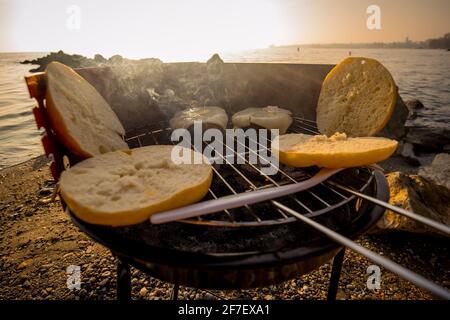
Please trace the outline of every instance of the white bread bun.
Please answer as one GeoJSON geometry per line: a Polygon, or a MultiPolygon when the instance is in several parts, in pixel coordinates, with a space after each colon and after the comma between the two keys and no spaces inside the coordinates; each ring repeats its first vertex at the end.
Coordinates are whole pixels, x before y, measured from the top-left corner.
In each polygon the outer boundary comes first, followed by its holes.
{"type": "Polygon", "coordinates": [[[371,136],[381,131],[388,122],[394,110],[397,96],[397,88],[389,71],[380,63],[373,59],[358,57],[349,57],[333,68],[326,77],[321,88],[317,109],[317,124],[320,132],[329,136],[337,132],[343,132],[352,137],[361,136],[371,136]]]}
{"type": "Polygon", "coordinates": [[[279,158],[281,163],[294,167],[303,167],[316,166],[328,168],[344,168],[362,166],[372,164],[389,158],[395,151],[397,147],[397,141],[385,138],[373,137],[347,138],[345,134],[338,133],[329,138],[324,135],[288,134],[278,136],[272,143],[272,149],[279,158]]]}
{"type": "Polygon", "coordinates": [[[177,112],[171,120],[170,118],[170,127],[173,129],[187,129],[193,125],[195,121],[200,121],[205,124],[213,124],[218,126],[224,129],[226,129],[228,121],[228,116],[224,109],[214,106],[208,106],[206,107],[197,107],[191,108],[177,112]]]}
{"type": "Polygon", "coordinates": [[[235,127],[240,128],[244,128],[248,127],[252,124],[254,124],[267,129],[279,129],[279,134],[284,134],[292,123],[293,120],[291,115],[292,113],[288,110],[280,108],[276,106],[268,106],[263,108],[248,108],[243,110],[236,113],[232,116],[232,122],[235,127]]]}
{"type": "MultiPolygon", "coordinates": [[[[121,226],[139,223],[144,221],[154,213],[176,208],[201,200],[207,192],[212,180],[212,167],[205,162],[200,164],[175,164],[171,159],[171,153],[174,146],[168,145],[155,145],[130,150],[110,152],[87,159],[79,163],[62,173],[60,181],[61,196],[76,216],[89,223],[114,226],[121,226]]],[[[188,155],[193,156],[195,152],[189,149],[182,148],[188,155]]],[[[196,155],[202,157],[201,153],[196,155]]]]}
{"type": "Polygon", "coordinates": [[[126,132],[116,115],[105,100],[93,86],[69,67],[58,62],[51,62],[46,69],[47,82],[46,99],[46,109],[53,129],[58,137],[65,146],[74,153],[83,157],[89,157],[111,151],[123,149],[128,149],[127,144],[123,141],[122,137],[126,132]]]}

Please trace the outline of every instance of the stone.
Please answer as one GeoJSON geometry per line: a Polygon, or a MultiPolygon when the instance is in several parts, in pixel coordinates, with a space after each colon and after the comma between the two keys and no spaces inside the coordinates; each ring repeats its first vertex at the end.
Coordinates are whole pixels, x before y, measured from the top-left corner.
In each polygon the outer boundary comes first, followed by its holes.
{"type": "Polygon", "coordinates": [[[343,290],[339,288],[336,295],[336,300],[345,300],[347,299],[347,295],[346,294],[343,290]]]}
{"type": "Polygon", "coordinates": [[[106,287],[108,285],[109,281],[108,277],[107,279],[103,279],[103,280],[99,282],[99,286],[102,287],[106,287]]]}
{"type": "Polygon", "coordinates": [[[405,104],[410,112],[418,110],[423,109],[425,108],[423,104],[420,100],[416,99],[412,99],[405,102],[405,104]]]}
{"type": "Polygon", "coordinates": [[[204,296],[203,299],[208,300],[217,300],[217,298],[213,295],[207,292],[204,296]]]}
{"type": "Polygon", "coordinates": [[[39,195],[40,196],[44,197],[47,196],[52,195],[53,193],[53,189],[51,188],[45,187],[41,189],[40,188],[39,195]]]}
{"type": "Polygon", "coordinates": [[[101,276],[103,277],[107,277],[111,276],[111,272],[110,271],[106,271],[102,273],[101,276]]]}
{"type": "Polygon", "coordinates": [[[224,63],[224,62],[219,55],[220,54],[215,53],[211,58],[207,60],[207,64],[218,63],[224,63]]]}
{"type": "Polygon", "coordinates": [[[73,55],[67,54],[60,50],[60,51],[56,52],[52,52],[46,56],[42,57],[32,60],[26,60],[21,62],[22,64],[26,64],[39,65],[39,67],[30,70],[30,72],[41,72],[45,70],[48,64],[53,61],[57,61],[65,64],[70,66],[74,68],[87,67],[95,66],[96,64],[94,60],[75,54],[73,55]]]}
{"type": "Polygon", "coordinates": [[[148,290],[144,287],[140,289],[139,294],[141,297],[145,297],[147,294],[148,290]]]}
{"type": "Polygon", "coordinates": [[[119,64],[123,63],[124,59],[121,55],[114,55],[109,58],[109,62],[113,64],[119,64]]]}
{"type": "Polygon", "coordinates": [[[95,54],[94,59],[95,62],[100,63],[106,63],[107,61],[106,57],[105,59],[101,54],[95,54]]]}
{"type": "Polygon", "coordinates": [[[422,177],[426,178],[436,184],[441,186],[445,186],[446,188],[450,189],[450,155],[446,153],[442,153],[435,156],[434,160],[432,161],[431,165],[423,167],[424,168],[419,169],[418,174],[422,177]]]}
{"type": "Polygon", "coordinates": [[[434,152],[441,152],[446,145],[450,144],[450,127],[446,124],[442,124],[439,126],[433,126],[429,124],[423,124],[419,122],[408,124],[408,132],[405,138],[405,141],[411,143],[420,147],[424,150],[434,152]]]}
{"type": "Polygon", "coordinates": [[[450,144],[450,127],[448,124],[450,117],[444,113],[440,114],[438,118],[434,115],[430,116],[430,112],[435,112],[430,108],[426,108],[420,100],[414,99],[406,102],[405,104],[409,113],[408,119],[406,123],[407,133],[405,137],[405,141],[413,144],[419,147],[425,151],[440,152],[443,150],[444,146],[450,144]]]}
{"type": "Polygon", "coordinates": [[[20,269],[18,270],[24,269],[30,265],[32,264],[33,260],[34,259],[29,258],[31,259],[28,259],[20,263],[17,268],[20,269]]]}
{"type": "Polygon", "coordinates": [[[80,290],[79,293],[80,296],[83,297],[87,296],[87,290],[83,288],[83,289],[80,290]]]}
{"type": "Polygon", "coordinates": [[[408,118],[409,111],[407,107],[399,95],[398,94],[396,105],[393,113],[389,121],[379,135],[385,137],[398,140],[402,140],[407,134],[407,129],[405,125],[408,118]]]}
{"type": "Polygon", "coordinates": [[[400,141],[398,145],[396,153],[400,155],[400,156],[404,158],[405,162],[413,166],[420,166],[421,164],[420,160],[419,159],[415,154],[414,150],[414,146],[411,143],[400,141]]]}
{"type": "MultiPolygon", "coordinates": [[[[394,172],[387,175],[387,179],[390,190],[390,204],[397,206],[444,224],[450,225],[450,189],[436,184],[429,180],[418,175],[409,175],[398,172],[394,172]]],[[[397,214],[387,209],[382,219],[377,223],[378,231],[403,231],[422,234],[437,235],[441,235],[439,232],[431,228],[406,217],[397,214]]]]}
{"type": "Polygon", "coordinates": [[[417,118],[418,116],[418,110],[421,110],[425,108],[421,101],[417,99],[412,99],[414,100],[409,100],[405,102],[405,104],[407,107],[409,111],[408,119],[412,120],[417,118]]]}

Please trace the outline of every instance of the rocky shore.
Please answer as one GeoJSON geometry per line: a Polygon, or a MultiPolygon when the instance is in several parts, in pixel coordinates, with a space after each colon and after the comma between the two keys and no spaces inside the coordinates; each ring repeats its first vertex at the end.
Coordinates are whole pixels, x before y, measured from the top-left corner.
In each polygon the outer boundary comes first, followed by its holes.
{"type": "Polygon", "coordinates": [[[152,58],[137,60],[126,59],[119,55],[113,55],[108,59],[104,58],[101,54],[96,54],[93,59],[81,55],[75,54],[67,54],[62,51],[52,52],[45,56],[36,59],[30,60],[24,60],[19,63],[24,64],[38,65],[38,67],[30,69],[30,72],[43,72],[46,68],[49,63],[53,61],[57,61],[72,67],[73,68],[80,68],[95,67],[112,65],[116,65],[133,61],[147,61],[161,62],[161,60],[154,58],[152,58]]]}

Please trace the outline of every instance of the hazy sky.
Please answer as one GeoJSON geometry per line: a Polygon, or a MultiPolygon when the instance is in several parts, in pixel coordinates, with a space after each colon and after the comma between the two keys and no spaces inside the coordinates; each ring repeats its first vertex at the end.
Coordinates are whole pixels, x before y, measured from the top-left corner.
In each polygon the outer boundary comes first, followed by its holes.
{"type": "Polygon", "coordinates": [[[149,0],[145,1],[131,0],[0,0],[0,51],[53,51],[61,49],[68,52],[87,54],[101,53],[107,56],[118,53],[130,57],[160,57],[166,60],[176,60],[201,59],[215,52],[233,51],[245,49],[266,47],[272,44],[393,41],[404,40],[406,36],[413,40],[423,40],[450,32],[450,0],[235,0],[149,0]],[[381,10],[381,30],[369,30],[366,25],[368,15],[365,11],[369,5],[378,5],[381,10]]]}

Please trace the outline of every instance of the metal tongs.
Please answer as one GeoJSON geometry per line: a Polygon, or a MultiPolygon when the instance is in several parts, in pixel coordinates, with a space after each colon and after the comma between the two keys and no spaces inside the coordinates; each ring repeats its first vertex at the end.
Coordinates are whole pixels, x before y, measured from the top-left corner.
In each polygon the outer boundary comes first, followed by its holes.
{"type": "MultiPolygon", "coordinates": [[[[323,168],[313,176],[306,180],[288,185],[261,189],[223,197],[216,199],[205,201],[179,208],[155,214],[151,216],[150,221],[154,224],[160,224],[196,217],[221,211],[270,200],[299,192],[313,187],[325,181],[340,171],[344,170],[344,168],[334,169],[323,168]]],[[[446,235],[450,235],[450,227],[446,225],[404,209],[397,207],[365,194],[358,192],[334,182],[328,182],[332,185],[348,192],[355,196],[369,201],[382,207],[426,225],[439,231],[446,235]]]]}
{"type": "Polygon", "coordinates": [[[296,183],[283,186],[261,189],[223,197],[216,199],[205,201],[179,208],[155,214],[151,216],[150,221],[154,224],[159,224],[196,217],[228,209],[230,209],[274,199],[280,197],[285,196],[311,188],[323,182],[335,174],[343,170],[342,168],[338,169],[329,169],[323,168],[309,179],[296,183]]]}

